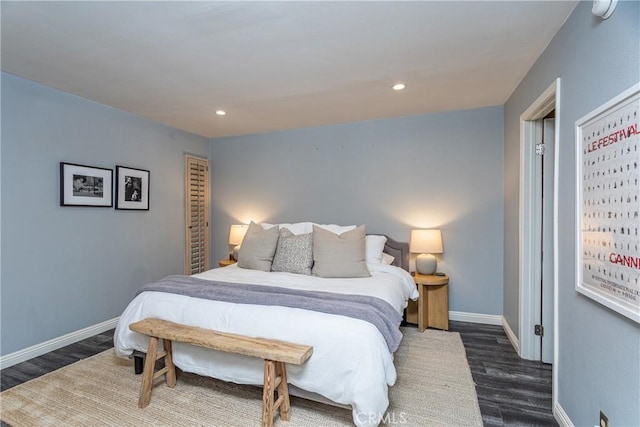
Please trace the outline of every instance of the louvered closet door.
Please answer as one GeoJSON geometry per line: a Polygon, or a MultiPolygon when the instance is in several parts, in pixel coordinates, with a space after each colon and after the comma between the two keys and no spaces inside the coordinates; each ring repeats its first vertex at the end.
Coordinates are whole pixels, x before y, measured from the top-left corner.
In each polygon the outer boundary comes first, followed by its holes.
{"type": "Polygon", "coordinates": [[[209,231],[208,206],[209,202],[208,195],[208,160],[187,155],[185,159],[186,207],[186,245],[185,274],[189,275],[206,271],[209,267],[209,231]]]}

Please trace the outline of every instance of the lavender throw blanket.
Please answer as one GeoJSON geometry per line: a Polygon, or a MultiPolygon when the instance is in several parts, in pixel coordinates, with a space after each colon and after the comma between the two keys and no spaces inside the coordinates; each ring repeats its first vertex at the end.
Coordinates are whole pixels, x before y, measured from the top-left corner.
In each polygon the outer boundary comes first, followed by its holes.
{"type": "Polygon", "coordinates": [[[200,279],[189,276],[173,275],[156,282],[145,285],[137,294],[148,291],[172,293],[192,297],[241,304],[249,304],[298,308],[331,314],[346,316],[367,321],[376,326],[384,338],[391,353],[396,351],[402,338],[399,328],[402,317],[392,306],[382,299],[368,296],[297,290],[270,286],[230,283],[200,279]]]}

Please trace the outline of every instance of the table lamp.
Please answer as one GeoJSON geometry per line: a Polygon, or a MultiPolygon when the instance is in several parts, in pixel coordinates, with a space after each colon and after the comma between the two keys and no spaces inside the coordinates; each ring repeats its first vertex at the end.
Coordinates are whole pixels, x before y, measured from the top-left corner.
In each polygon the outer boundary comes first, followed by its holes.
{"type": "Polygon", "coordinates": [[[430,275],[436,273],[437,263],[436,257],[432,254],[439,253],[443,253],[442,235],[440,230],[411,230],[410,252],[419,254],[416,259],[416,269],[419,274],[430,275]]]}
{"type": "Polygon", "coordinates": [[[230,259],[237,260],[238,251],[241,244],[248,229],[248,225],[231,225],[230,230],[228,244],[234,246],[232,254],[230,254],[230,259]]]}

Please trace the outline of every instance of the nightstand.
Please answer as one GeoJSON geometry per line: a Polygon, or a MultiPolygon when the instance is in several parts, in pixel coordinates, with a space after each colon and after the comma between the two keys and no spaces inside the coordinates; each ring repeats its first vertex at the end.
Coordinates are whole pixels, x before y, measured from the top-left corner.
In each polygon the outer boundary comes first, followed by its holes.
{"type": "Polygon", "coordinates": [[[445,330],[449,330],[448,307],[448,290],[449,276],[422,275],[416,272],[414,279],[420,295],[417,303],[410,301],[407,310],[406,318],[407,322],[417,324],[420,332],[423,332],[427,327],[431,327],[445,330]]]}
{"type": "Polygon", "coordinates": [[[225,267],[236,263],[236,260],[226,259],[221,259],[219,262],[219,267],[225,267]]]}

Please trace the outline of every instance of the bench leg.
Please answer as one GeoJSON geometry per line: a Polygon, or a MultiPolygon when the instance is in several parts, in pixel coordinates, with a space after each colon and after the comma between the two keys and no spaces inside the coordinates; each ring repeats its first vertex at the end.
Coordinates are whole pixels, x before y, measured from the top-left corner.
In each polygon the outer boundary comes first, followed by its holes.
{"type": "Polygon", "coordinates": [[[262,427],[273,427],[274,410],[280,409],[280,418],[285,421],[289,421],[290,417],[290,403],[285,364],[282,362],[277,362],[265,359],[264,364],[263,406],[262,419],[262,427]],[[274,395],[277,390],[277,400],[274,401],[274,395]]]}
{"type": "Polygon", "coordinates": [[[172,355],[172,344],[171,340],[165,339],[164,338],[163,343],[164,349],[166,353],[165,358],[165,368],[167,369],[166,374],[166,383],[169,388],[173,388],[176,384],[176,375],[175,366],[173,362],[172,355]]]}
{"type": "Polygon", "coordinates": [[[276,376],[275,369],[275,361],[265,360],[264,363],[264,375],[263,396],[262,427],[273,427],[274,396],[276,376]]]}
{"type": "Polygon", "coordinates": [[[288,386],[285,362],[275,362],[275,367],[276,375],[281,378],[280,383],[277,387],[278,400],[281,401],[279,409],[280,413],[280,417],[282,420],[289,421],[290,419],[290,400],[288,390],[288,386]]]}
{"type": "Polygon", "coordinates": [[[144,366],[138,406],[143,409],[150,403],[151,393],[154,379],[161,375],[165,375],[166,385],[172,389],[176,384],[176,374],[175,367],[172,356],[172,344],[171,340],[163,339],[164,352],[158,354],[158,346],[159,338],[150,336],[146,355],[144,359],[144,366]],[[156,362],[160,357],[164,357],[164,367],[156,372],[155,369],[156,362]]]}
{"type": "Polygon", "coordinates": [[[150,337],[149,340],[147,352],[145,359],[144,368],[139,399],[139,408],[144,408],[149,404],[151,396],[151,390],[153,383],[158,344],[158,338],[154,337],[150,337]]]}

